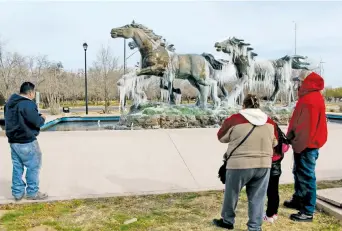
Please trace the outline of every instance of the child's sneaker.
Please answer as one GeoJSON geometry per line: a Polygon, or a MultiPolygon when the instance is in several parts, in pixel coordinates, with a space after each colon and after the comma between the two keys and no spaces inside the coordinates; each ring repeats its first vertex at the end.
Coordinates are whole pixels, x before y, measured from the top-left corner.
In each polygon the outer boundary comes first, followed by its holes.
{"type": "Polygon", "coordinates": [[[278,218],[278,215],[276,214],[274,215],[272,216],[274,217],[272,217],[275,222],[278,218]]]}
{"type": "Polygon", "coordinates": [[[264,222],[273,223],[274,223],[274,218],[273,217],[269,217],[265,214],[263,217],[264,222]]]}

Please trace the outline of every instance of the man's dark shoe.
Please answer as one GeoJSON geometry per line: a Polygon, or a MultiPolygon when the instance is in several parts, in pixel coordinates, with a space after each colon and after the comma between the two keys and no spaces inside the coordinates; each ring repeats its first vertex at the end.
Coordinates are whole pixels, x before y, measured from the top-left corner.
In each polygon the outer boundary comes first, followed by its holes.
{"type": "Polygon", "coordinates": [[[48,198],[48,195],[46,193],[38,192],[37,193],[35,196],[26,196],[26,199],[31,200],[44,200],[48,198]]]}
{"type": "Polygon", "coordinates": [[[19,201],[23,199],[24,195],[23,195],[19,197],[14,197],[15,201],[19,201]]]}
{"type": "Polygon", "coordinates": [[[301,208],[301,206],[298,200],[296,200],[290,199],[292,200],[288,200],[284,202],[284,206],[291,209],[300,210],[301,208]]]}
{"type": "Polygon", "coordinates": [[[292,214],[290,217],[291,220],[298,222],[312,222],[313,220],[313,216],[311,215],[307,215],[303,213],[300,212],[296,214],[292,214]]]}
{"type": "Polygon", "coordinates": [[[229,223],[226,223],[222,220],[224,219],[214,219],[213,222],[214,225],[218,227],[223,228],[230,230],[233,230],[234,229],[234,225],[229,223]]]}

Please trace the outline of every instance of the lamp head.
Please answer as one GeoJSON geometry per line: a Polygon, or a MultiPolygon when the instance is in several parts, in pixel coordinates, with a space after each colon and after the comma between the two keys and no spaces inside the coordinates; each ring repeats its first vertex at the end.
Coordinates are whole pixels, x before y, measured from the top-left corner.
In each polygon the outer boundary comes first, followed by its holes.
{"type": "Polygon", "coordinates": [[[83,46],[84,50],[86,51],[88,47],[87,43],[84,43],[83,46]]]}

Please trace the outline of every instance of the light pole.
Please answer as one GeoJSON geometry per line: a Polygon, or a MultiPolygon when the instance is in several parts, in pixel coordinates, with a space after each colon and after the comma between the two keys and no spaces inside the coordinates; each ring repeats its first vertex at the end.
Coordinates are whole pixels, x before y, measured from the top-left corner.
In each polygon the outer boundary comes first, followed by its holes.
{"type": "Polygon", "coordinates": [[[296,56],[297,44],[297,25],[295,22],[295,54],[296,56]]]}
{"type": "Polygon", "coordinates": [[[83,46],[85,53],[85,95],[86,111],[86,115],[88,115],[88,96],[87,92],[88,94],[87,89],[87,65],[86,52],[88,47],[87,43],[84,43],[83,46]]]}
{"type": "Polygon", "coordinates": [[[319,66],[320,73],[321,77],[324,71],[323,64],[326,63],[322,61],[322,60],[321,58],[319,65],[319,66]]]}
{"type": "Polygon", "coordinates": [[[124,74],[126,74],[126,40],[124,37],[124,74]]]}

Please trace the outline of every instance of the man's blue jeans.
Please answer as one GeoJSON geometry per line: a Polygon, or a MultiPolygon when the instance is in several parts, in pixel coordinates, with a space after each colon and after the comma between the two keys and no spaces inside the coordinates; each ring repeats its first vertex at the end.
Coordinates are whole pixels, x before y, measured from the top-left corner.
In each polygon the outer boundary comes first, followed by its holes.
{"type": "Polygon", "coordinates": [[[315,171],[316,161],[319,155],[319,149],[311,149],[307,148],[302,152],[298,154],[294,152],[294,164],[293,171],[295,183],[295,192],[293,198],[301,202],[301,212],[307,215],[313,215],[315,210],[316,202],[316,180],[315,171]]]}
{"type": "Polygon", "coordinates": [[[32,197],[36,195],[39,189],[39,171],[40,173],[42,154],[38,142],[36,140],[30,143],[21,144],[17,143],[10,143],[11,150],[11,154],[13,166],[12,181],[12,195],[16,198],[20,198],[25,195],[25,187],[26,191],[27,196],[32,196],[32,197]],[[24,167],[26,167],[26,184],[22,179],[24,171],[24,167]],[[27,189],[26,187],[27,183],[27,189]]]}

